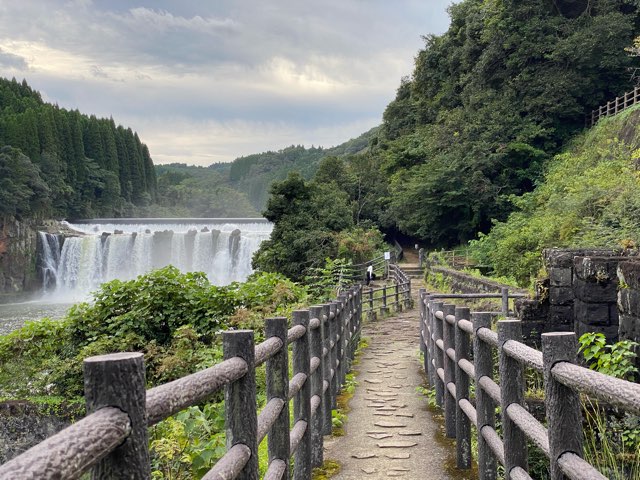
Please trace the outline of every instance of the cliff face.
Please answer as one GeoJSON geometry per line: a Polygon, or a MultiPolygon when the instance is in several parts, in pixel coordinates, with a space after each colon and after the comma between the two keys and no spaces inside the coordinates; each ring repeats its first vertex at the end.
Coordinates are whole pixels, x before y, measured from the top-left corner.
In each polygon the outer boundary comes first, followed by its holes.
{"type": "Polygon", "coordinates": [[[37,242],[37,233],[36,222],[32,220],[19,221],[13,218],[0,219],[0,299],[29,292],[39,287],[39,282],[36,270],[37,242]]]}

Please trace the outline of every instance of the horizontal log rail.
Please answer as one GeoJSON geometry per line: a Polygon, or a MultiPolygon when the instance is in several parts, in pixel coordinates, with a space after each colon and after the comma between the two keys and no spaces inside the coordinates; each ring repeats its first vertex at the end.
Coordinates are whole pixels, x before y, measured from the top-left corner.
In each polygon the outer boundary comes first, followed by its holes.
{"type": "Polygon", "coordinates": [[[640,101],[640,87],[635,87],[634,90],[627,92],[604,105],[600,106],[598,109],[592,110],[591,115],[586,118],[586,126],[594,126],[601,118],[609,116],[616,115],[621,112],[634,105],[640,101]]]}
{"type": "Polygon", "coordinates": [[[567,332],[542,334],[542,352],[523,344],[521,321],[509,318],[497,322],[497,333],[491,330],[491,314],[471,312],[469,308],[442,303],[443,295],[429,294],[420,289],[420,342],[428,384],[435,389],[437,404],[444,409],[446,436],[456,439],[457,467],[463,469],[471,468],[471,425],[476,426],[478,434],[478,468],[480,480],[496,480],[498,462],[504,466],[507,480],[529,479],[527,439],[539,447],[549,460],[552,480],[605,480],[605,476],[583,459],[581,394],[608,402],[626,411],[640,415],[640,385],[605,375],[576,365],[577,343],[575,334],[567,332]],[[546,426],[533,417],[524,407],[524,370],[526,366],[544,374],[545,392],[546,426]],[[497,405],[501,411],[502,438],[497,432],[495,426],[497,405]],[[493,348],[498,350],[498,384],[494,380],[494,366],[493,348]],[[470,381],[476,382],[475,407],[470,400],[470,381]]]}
{"type": "Polygon", "coordinates": [[[294,458],[291,477],[299,480],[311,478],[311,469],[323,463],[323,436],[332,432],[332,411],[337,405],[337,397],[349,371],[359,342],[361,328],[363,288],[359,284],[340,295],[334,301],[294,312],[289,329],[287,317],[266,319],[264,342],[255,345],[253,330],[223,331],[224,360],[212,367],[145,391],[143,355],[139,353],[119,353],[87,358],[84,362],[87,417],[0,466],[0,479],[75,479],[91,469],[93,479],[150,478],[147,428],[188,407],[207,401],[213,395],[224,390],[227,452],[203,478],[208,479],[258,479],[258,444],[268,435],[269,465],[264,479],[289,479],[290,458],[294,458]],[[257,412],[255,368],[266,363],[267,402],[261,412],[257,412]],[[289,403],[293,400],[293,425],[290,424],[289,403]],[[293,372],[289,371],[289,345],[291,345],[293,372]]]}

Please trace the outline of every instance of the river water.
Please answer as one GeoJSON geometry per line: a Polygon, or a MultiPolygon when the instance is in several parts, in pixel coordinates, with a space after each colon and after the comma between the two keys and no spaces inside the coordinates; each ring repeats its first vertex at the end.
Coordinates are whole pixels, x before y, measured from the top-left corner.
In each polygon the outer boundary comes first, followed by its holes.
{"type": "Polygon", "coordinates": [[[73,304],[67,303],[53,303],[42,301],[33,301],[18,303],[0,304],[0,335],[4,335],[19,328],[26,322],[32,320],[38,320],[47,317],[57,319],[62,318],[68,310],[73,304]]]}

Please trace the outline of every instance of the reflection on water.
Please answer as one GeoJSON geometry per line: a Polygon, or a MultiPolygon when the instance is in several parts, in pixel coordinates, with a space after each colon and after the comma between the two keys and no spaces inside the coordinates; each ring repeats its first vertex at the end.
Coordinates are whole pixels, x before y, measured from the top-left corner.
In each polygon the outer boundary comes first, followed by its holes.
{"type": "Polygon", "coordinates": [[[46,317],[58,319],[63,317],[67,311],[72,305],[71,303],[50,303],[43,301],[32,301],[28,302],[7,304],[0,304],[0,335],[4,335],[21,327],[25,322],[33,320],[38,320],[46,317]]]}

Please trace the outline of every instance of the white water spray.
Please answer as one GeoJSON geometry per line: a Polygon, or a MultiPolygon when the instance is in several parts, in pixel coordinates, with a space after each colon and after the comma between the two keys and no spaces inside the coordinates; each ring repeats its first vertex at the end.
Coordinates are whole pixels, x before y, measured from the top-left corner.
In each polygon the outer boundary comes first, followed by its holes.
{"type": "Polygon", "coordinates": [[[160,224],[136,223],[133,219],[131,223],[115,224],[72,224],[68,226],[83,235],[65,237],[62,249],[56,236],[41,232],[41,265],[46,293],[59,302],[86,298],[88,293],[98,288],[101,283],[115,279],[128,280],[151,270],[171,264],[184,272],[203,271],[214,285],[225,285],[235,281],[244,281],[251,272],[251,257],[263,240],[268,239],[273,226],[266,222],[227,223],[223,220],[212,220],[207,223],[172,223],[160,224]]]}

